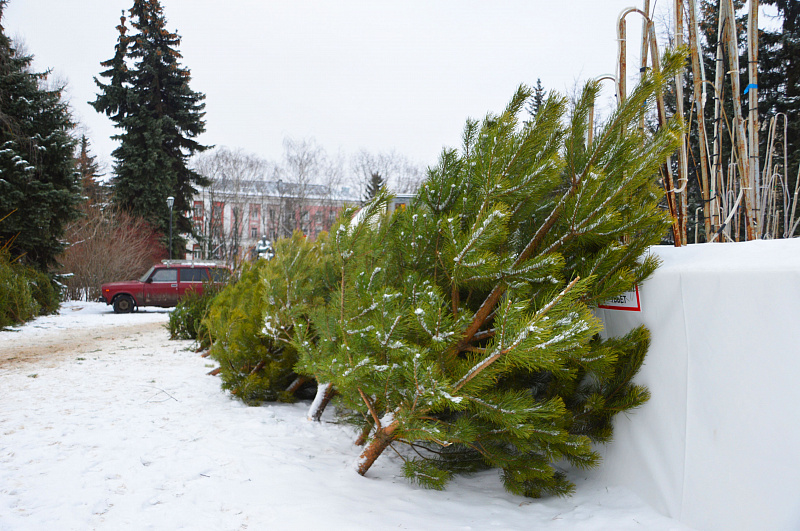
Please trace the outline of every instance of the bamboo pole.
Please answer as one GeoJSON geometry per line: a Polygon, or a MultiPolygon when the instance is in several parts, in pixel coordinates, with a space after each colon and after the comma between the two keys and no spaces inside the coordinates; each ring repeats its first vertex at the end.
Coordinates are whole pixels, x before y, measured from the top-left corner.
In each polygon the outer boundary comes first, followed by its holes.
{"type": "Polygon", "coordinates": [[[773,188],[774,179],[773,164],[773,155],[776,130],[776,120],[773,116],[769,123],[765,155],[766,156],[761,183],[769,183],[769,185],[765,185],[762,191],[762,207],[764,214],[764,219],[759,227],[767,227],[763,234],[771,234],[774,219],[772,217],[778,213],[773,207],[777,204],[774,200],[775,192],[773,188]],[[766,204],[771,205],[767,210],[766,204]]]}
{"type": "MultiPolygon", "coordinates": [[[[643,16],[645,32],[642,37],[643,41],[642,49],[649,47],[651,55],[651,64],[656,72],[660,67],[660,61],[653,23],[647,12],[634,7],[630,7],[623,10],[618,17],[617,37],[619,46],[617,76],[617,91],[620,104],[624,102],[626,97],[627,37],[626,15],[634,12],[643,16]]],[[[685,181],[679,190],[675,190],[671,159],[667,160],[664,184],[668,206],[673,222],[673,235],[675,246],[679,247],[686,243],[685,228],[686,215],[681,216],[680,206],[674,193],[685,189],[685,181]],[[683,226],[680,220],[683,219],[683,226]]],[[[659,91],[657,98],[659,125],[666,123],[665,109],[663,95],[659,91]]],[[[646,54],[641,63],[646,66],[646,54]]],[[[645,2],[645,8],[649,10],[649,2],[645,2]]],[[[682,150],[685,160],[685,149],[682,150]]],[[[685,214],[686,208],[682,209],[685,214]]]]}
{"type": "MultiPolygon", "coordinates": [[[[681,246],[680,229],[678,221],[678,210],[674,186],[674,179],[672,171],[672,158],[670,155],[667,159],[663,181],[668,208],[672,221],[673,240],[675,246],[681,246]]],[[[651,57],[651,63],[655,72],[660,72],[660,58],[654,25],[650,23],[649,38],[651,57]]],[[[663,94],[660,90],[656,93],[657,109],[659,126],[663,126],[666,122],[666,111],[663,94]]]]}
{"type": "Polygon", "coordinates": [[[723,172],[721,158],[722,136],[722,129],[721,124],[722,112],[723,83],[725,71],[725,64],[723,48],[725,25],[725,18],[721,8],[718,15],[717,47],[715,59],[714,105],[714,116],[712,150],[712,159],[710,205],[713,231],[719,230],[722,217],[720,214],[723,207],[728,204],[727,195],[723,182],[723,172]],[[721,193],[724,200],[720,202],[717,198],[718,193],[721,193]]]}
{"type": "MultiPolygon", "coordinates": [[[[681,239],[681,244],[687,243],[688,192],[687,188],[688,180],[688,158],[686,146],[688,138],[686,133],[684,133],[679,153],[678,180],[680,193],[678,207],[678,216],[679,228],[681,239]]],[[[675,0],[674,4],[675,40],[675,46],[679,48],[684,45],[683,13],[683,0],[675,0]]],[[[675,77],[676,93],[676,112],[681,118],[685,117],[684,109],[683,76],[683,69],[677,72],[675,77]]]]}
{"type": "MultiPolygon", "coordinates": [[[[649,42],[648,38],[650,27],[652,23],[652,19],[650,15],[650,0],[644,0],[642,10],[645,15],[642,21],[641,47],[640,50],[640,82],[647,69],[647,63],[649,47],[649,42]]],[[[640,128],[643,132],[645,129],[645,118],[643,114],[640,123],[640,128]]]]}
{"type": "Polygon", "coordinates": [[[626,22],[625,17],[630,10],[635,8],[627,8],[621,12],[618,18],[617,41],[618,39],[618,58],[617,81],[617,90],[619,97],[619,104],[622,104],[626,98],[626,65],[627,61],[626,52],[626,22]]]}
{"type": "Polygon", "coordinates": [[[756,208],[755,216],[756,220],[756,230],[760,231],[762,226],[764,213],[761,209],[761,189],[759,165],[759,129],[758,106],[758,73],[757,69],[758,59],[758,0],[749,0],[748,29],[748,84],[747,88],[749,117],[748,122],[748,137],[750,181],[754,189],[754,197],[756,208]]]}
{"type": "MultiPolygon", "coordinates": [[[[788,136],[788,118],[786,114],[782,113],[778,113],[775,118],[777,120],[781,115],[783,118],[783,136],[784,140],[783,145],[783,164],[785,180],[786,196],[786,202],[784,208],[784,231],[783,238],[789,238],[793,237],[793,232],[792,225],[794,221],[797,203],[797,179],[795,185],[795,190],[793,198],[788,194],[792,193],[789,187],[788,145],[786,140],[788,136]],[[789,212],[789,205],[791,205],[791,213],[787,216],[789,212]]],[[[798,176],[800,179],[800,166],[798,169],[798,176]]]]}
{"type": "Polygon", "coordinates": [[[705,241],[709,241],[712,234],[709,203],[710,199],[710,191],[708,171],[708,146],[705,122],[705,96],[703,92],[705,88],[705,77],[699,56],[696,8],[695,0],[688,0],[689,22],[689,45],[692,65],[694,98],[696,110],[698,129],[701,178],[701,189],[703,202],[705,241]]]}
{"type": "MultiPolygon", "coordinates": [[[[795,231],[796,231],[798,224],[800,224],[800,218],[796,223],[795,220],[796,208],[798,200],[798,186],[800,183],[800,166],[799,166],[795,184],[795,188],[793,198],[793,204],[791,213],[789,237],[793,237],[795,231]]],[[[786,171],[788,172],[788,168],[786,171]]]]}
{"type": "Polygon", "coordinates": [[[617,30],[618,52],[617,84],[620,103],[624,102],[626,98],[627,53],[627,35],[626,16],[631,13],[636,12],[644,17],[646,25],[650,25],[651,21],[647,13],[635,7],[629,7],[622,10],[618,17],[618,28],[617,30]]]}
{"type": "MultiPolygon", "coordinates": [[[[783,238],[790,238],[789,229],[791,223],[787,216],[791,202],[789,186],[788,148],[786,140],[788,135],[788,125],[786,113],[778,113],[775,117],[776,125],[779,118],[783,116],[784,127],[783,158],[784,188],[785,188],[784,205],[783,211],[784,215],[784,227],[783,238]]],[[[792,210],[794,211],[796,204],[792,204],[792,210]]]]}
{"type": "Polygon", "coordinates": [[[735,11],[732,0],[722,0],[722,4],[725,8],[727,47],[730,71],[734,114],[735,145],[738,156],[739,172],[739,178],[744,194],[743,221],[745,225],[746,239],[751,240],[757,239],[756,226],[756,219],[754,213],[756,207],[753,183],[751,179],[750,164],[748,149],[745,141],[746,137],[741,105],[741,98],[742,90],[740,85],[739,70],[738,42],[736,32],[735,11]]]}
{"type": "MultiPolygon", "coordinates": [[[[587,140],[586,144],[587,148],[590,147],[593,141],[595,107],[594,102],[590,108],[588,120],[587,140]]],[[[606,74],[596,77],[595,81],[599,82],[605,80],[612,80],[616,91],[618,89],[616,76],[610,74],[606,74]]],[[[616,95],[618,106],[620,103],[620,97],[618,92],[616,95]]]]}

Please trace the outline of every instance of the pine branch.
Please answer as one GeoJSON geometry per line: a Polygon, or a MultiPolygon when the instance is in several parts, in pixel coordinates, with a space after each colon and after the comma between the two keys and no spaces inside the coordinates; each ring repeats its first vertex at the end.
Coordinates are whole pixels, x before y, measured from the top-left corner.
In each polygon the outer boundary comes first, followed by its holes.
{"type": "Polygon", "coordinates": [[[358,387],[357,390],[368,409],[372,417],[375,424],[377,430],[382,430],[381,422],[377,415],[375,411],[372,403],[364,393],[360,387],[358,387]]]}
{"type": "MultiPolygon", "coordinates": [[[[514,349],[519,343],[521,339],[506,348],[498,350],[495,354],[485,359],[473,368],[454,385],[453,389],[457,392],[462,388],[471,380],[499,359],[514,349]]],[[[581,279],[577,276],[561,293],[537,313],[545,314],[557,304],[575,285],[581,279]]]]}

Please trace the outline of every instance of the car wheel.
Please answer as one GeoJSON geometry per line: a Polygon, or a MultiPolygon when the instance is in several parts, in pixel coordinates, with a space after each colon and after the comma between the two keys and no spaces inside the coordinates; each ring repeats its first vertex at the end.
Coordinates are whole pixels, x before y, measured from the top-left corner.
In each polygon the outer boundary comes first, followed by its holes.
{"type": "Polygon", "coordinates": [[[122,295],[117,297],[114,301],[113,306],[115,313],[129,313],[133,311],[134,305],[134,301],[131,296],[126,295],[122,295]]]}

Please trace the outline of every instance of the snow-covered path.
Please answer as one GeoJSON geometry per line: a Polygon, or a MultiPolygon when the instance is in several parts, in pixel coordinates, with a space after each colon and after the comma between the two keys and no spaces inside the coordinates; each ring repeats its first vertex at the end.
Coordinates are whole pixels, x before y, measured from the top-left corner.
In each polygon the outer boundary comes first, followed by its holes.
{"type": "Polygon", "coordinates": [[[308,404],[275,404],[249,409],[220,390],[218,378],[205,375],[214,365],[190,350],[191,342],[168,341],[166,310],[114,315],[107,306],[94,303],[69,303],[59,315],[39,319],[15,331],[0,332],[0,530],[173,529],[201,530],[266,529],[434,529],[438,530],[531,529],[578,530],[662,530],[687,528],[653,511],[630,492],[582,481],[575,496],[567,499],[530,500],[505,493],[494,471],[454,480],[444,492],[423,490],[402,479],[398,461],[388,456],[382,457],[365,478],[357,475],[352,466],[359,453],[351,429],[329,422],[313,423],[304,418],[308,404]]]}

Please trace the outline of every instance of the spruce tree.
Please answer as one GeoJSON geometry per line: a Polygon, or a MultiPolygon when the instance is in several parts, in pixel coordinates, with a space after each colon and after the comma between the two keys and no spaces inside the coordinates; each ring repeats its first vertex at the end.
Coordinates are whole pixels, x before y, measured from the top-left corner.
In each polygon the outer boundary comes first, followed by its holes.
{"type": "Polygon", "coordinates": [[[376,172],[372,172],[369,180],[366,185],[364,196],[365,203],[370,201],[377,196],[378,192],[386,185],[380,173],[376,172]]]}
{"type": "Polygon", "coordinates": [[[541,79],[537,78],[536,86],[533,88],[533,92],[531,100],[528,106],[528,112],[533,118],[544,103],[547,95],[545,90],[541,82],[541,79]]]}
{"type": "Polygon", "coordinates": [[[503,113],[467,123],[462,150],[445,150],[409,209],[386,215],[388,196],[384,191],[357,213],[344,212],[321,252],[335,282],[332,292],[307,309],[308,320],[295,323],[292,344],[299,354],[298,371],[334,385],[341,403],[369,442],[358,468],[363,475],[388,446],[402,443],[413,450],[404,455],[407,478],[427,486],[441,489],[453,473],[483,467],[500,468],[507,489],[522,495],[568,494],[574,486],[553,465],[562,458],[579,467],[596,466],[599,458],[590,443],[609,440],[613,415],[641,405],[649,393],[630,381],[643,361],[648,342],[647,332],[640,328],[625,338],[602,342],[592,307],[627,290],[650,275],[658,264],[644,253],[667,231],[670,222],[658,206],[661,194],[655,183],[658,169],[679,144],[682,125],[674,120],[652,135],[638,127],[655,94],[678,71],[686,56],[667,54],[661,73],[650,72],[587,147],[588,116],[599,91],[599,83],[588,83],[568,120],[566,99],[552,93],[529,123],[519,117],[535,93],[523,86],[503,113]]]}
{"type": "MultiPolygon", "coordinates": [[[[167,30],[165,17],[159,0],[135,0],[129,12],[134,33],[129,35],[125,15],[118,27],[119,35],[113,58],[101,64],[107,69],[99,75],[108,79],[107,83],[94,79],[101,91],[92,104],[98,112],[106,113],[122,132],[113,138],[120,140],[120,146],[112,152],[115,159],[114,174],[112,181],[113,197],[116,204],[147,221],[163,233],[169,230],[169,209],[166,202],[168,196],[174,196],[175,234],[192,233],[192,224],[188,217],[196,185],[205,186],[209,181],[188,167],[188,160],[194,154],[208,149],[194,139],[205,131],[203,95],[188,88],[191,77],[188,69],[180,65],[180,36],[167,30]]],[[[178,237],[172,247],[181,248],[182,238],[178,237]]]]}
{"type": "Polygon", "coordinates": [[[105,187],[100,180],[102,174],[98,163],[95,156],[91,154],[89,139],[84,135],[82,135],[78,147],[78,151],[75,161],[75,169],[78,174],[81,184],[84,197],[92,203],[98,203],[106,200],[106,192],[105,187]]]}
{"type": "Polygon", "coordinates": [[[66,223],[76,216],[76,206],[80,197],[80,186],[73,167],[73,150],[75,143],[70,133],[73,126],[67,104],[62,98],[63,87],[48,88],[48,73],[36,73],[31,70],[32,56],[19,54],[4,32],[1,19],[7,1],[0,0],[0,247],[8,246],[12,258],[23,257],[24,261],[44,270],[56,263],[57,256],[63,249],[62,237],[66,223]]]}

